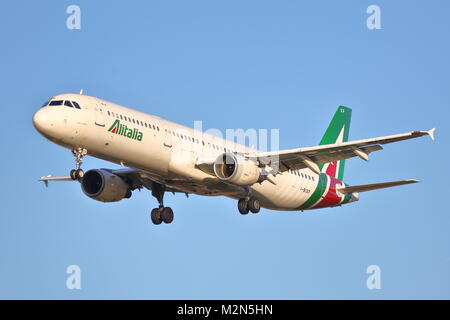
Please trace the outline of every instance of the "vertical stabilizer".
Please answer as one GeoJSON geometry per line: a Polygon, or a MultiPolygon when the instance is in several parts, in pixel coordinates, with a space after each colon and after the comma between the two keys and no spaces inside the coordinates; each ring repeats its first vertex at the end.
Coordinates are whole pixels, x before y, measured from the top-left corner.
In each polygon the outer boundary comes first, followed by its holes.
{"type": "MultiPolygon", "coordinates": [[[[320,145],[335,144],[335,143],[346,142],[348,141],[349,131],[351,119],[352,109],[348,108],[344,106],[339,106],[330,123],[325,133],[320,142],[320,145]]],[[[345,160],[340,160],[320,165],[321,172],[325,173],[338,179],[342,181],[343,179],[345,163],[345,160]]]]}

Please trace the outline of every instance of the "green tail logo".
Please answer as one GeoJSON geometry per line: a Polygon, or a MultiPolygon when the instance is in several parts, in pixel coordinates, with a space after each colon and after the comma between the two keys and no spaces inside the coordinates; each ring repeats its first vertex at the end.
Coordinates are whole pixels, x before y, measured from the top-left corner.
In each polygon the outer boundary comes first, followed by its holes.
{"type": "Polygon", "coordinates": [[[117,134],[134,140],[141,141],[142,141],[143,137],[143,133],[136,128],[130,129],[132,128],[128,128],[126,125],[120,123],[120,120],[116,120],[111,126],[108,130],[109,132],[117,134]]]}
{"type": "MultiPolygon", "coordinates": [[[[348,140],[350,125],[352,109],[348,108],[344,106],[339,106],[330,123],[325,133],[320,142],[320,145],[332,144],[342,142],[347,142],[348,140]]],[[[342,181],[344,173],[345,160],[341,160],[319,165],[322,172],[342,181]]]]}

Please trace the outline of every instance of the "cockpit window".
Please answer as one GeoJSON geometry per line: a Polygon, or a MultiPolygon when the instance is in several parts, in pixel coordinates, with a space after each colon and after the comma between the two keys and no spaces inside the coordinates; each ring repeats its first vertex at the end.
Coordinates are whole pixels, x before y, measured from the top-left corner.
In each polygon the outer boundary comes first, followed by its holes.
{"type": "Polygon", "coordinates": [[[64,105],[69,107],[73,107],[72,103],[70,101],[66,100],[64,101],[64,105]]]}
{"type": "Polygon", "coordinates": [[[63,104],[63,100],[54,100],[50,102],[49,105],[50,106],[58,106],[63,104]]]}
{"type": "Polygon", "coordinates": [[[77,102],[73,101],[72,100],[72,104],[76,107],[74,108],[81,109],[79,104],[77,102]]]}

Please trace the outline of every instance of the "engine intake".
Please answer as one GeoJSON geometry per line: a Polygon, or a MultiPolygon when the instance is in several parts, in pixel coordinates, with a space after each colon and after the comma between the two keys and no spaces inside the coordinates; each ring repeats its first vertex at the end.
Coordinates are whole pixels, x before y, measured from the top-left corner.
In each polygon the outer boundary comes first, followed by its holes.
{"type": "Polygon", "coordinates": [[[81,185],[82,191],[89,197],[95,200],[105,202],[114,202],[119,201],[126,197],[129,193],[129,187],[125,181],[118,176],[106,170],[102,169],[94,169],[86,172],[82,180],[81,185]]]}
{"type": "Polygon", "coordinates": [[[243,186],[247,186],[252,185],[257,182],[260,178],[261,173],[260,169],[256,164],[256,163],[241,156],[231,153],[225,153],[216,158],[214,165],[214,172],[217,177],[222,180],[238,185],[243,186]]]}

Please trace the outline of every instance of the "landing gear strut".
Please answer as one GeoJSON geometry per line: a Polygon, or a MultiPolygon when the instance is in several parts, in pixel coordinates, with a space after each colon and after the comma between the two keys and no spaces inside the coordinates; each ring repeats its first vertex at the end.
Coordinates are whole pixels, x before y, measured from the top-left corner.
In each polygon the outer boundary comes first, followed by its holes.
{"type": "Polygon", "coordinates": [[[163,222],[169,225],[173,221],[174,217],[173,210],[169,207],[164,207],[163,203],[163,199],[165,191],[165,186],[157,183],[153,183],[152,190],[152,194],[158,201],[160,207],[152,209],[150,217],[152,221],[155,225],[159,225],[163,222]]]}
{"type": "Polygon", "coordinates": [[[83,148],[74,148],[73,150],[72,148],[72,153],[75,157],[76,169],[72,169],[70,172],[70,176],[72,180],[80,180],[82,179],[84,175],[84,171],[81,169],[81,165],[83,161],[83,157],[87,154],[87,150],[83,148]]]}
{"type": "Polygon", "coordinates": [[[238,202],[238,208],[239,212],[243,215],[246,215],[250,211],[255,214],[259,212],[261,207],[260,204],[259,200],[253,197],[250,197],[246,198],[241,198],[238,202]]]}

